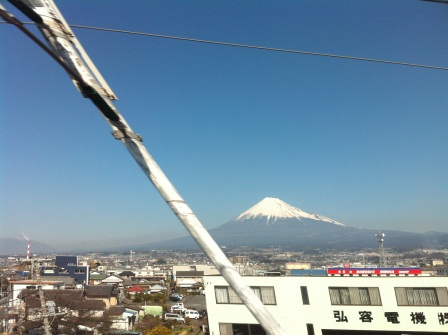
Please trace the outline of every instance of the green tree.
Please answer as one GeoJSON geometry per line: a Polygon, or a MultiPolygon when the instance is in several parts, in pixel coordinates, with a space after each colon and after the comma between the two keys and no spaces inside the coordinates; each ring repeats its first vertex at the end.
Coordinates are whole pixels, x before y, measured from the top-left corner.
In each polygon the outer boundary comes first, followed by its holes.
{"type": "Polygon", "coordinates": [[[144,296],[145,301],[149,302],[150,303],[160,304],[160,305],[166,302],[166,298],[164,294],[162,293],[156,293],[152,294],[148,294],[144,296]]]}
{"type": "Polygon", "coordinates": [[[172,331],[166,327],[162,325],[160,325],[155,327],[146,333],[146,335],[173,335],[172,331]]]}
{"type": "Polygon", "coordinates": [[[163,321],[159,317],[155,317],[151,315],[146,315],[141,322],[137,323],[135,329],[145,334],[150,330],[156,327],[157,326],[163,325],[163,321]]]}
{"type": "Polygon", "coordinates": [[[144,295],[142,293],[138,292],[136,293],[135,294],[133,298],[133,301],[137,303],[143,302],[144,298],[144,295]]]}

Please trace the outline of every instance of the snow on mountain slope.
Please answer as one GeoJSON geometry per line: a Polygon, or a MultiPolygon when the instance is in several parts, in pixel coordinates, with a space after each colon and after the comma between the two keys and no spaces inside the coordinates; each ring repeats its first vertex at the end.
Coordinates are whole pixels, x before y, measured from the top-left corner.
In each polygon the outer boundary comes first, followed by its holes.
{"type": "Polygon", "coordinates": [[[242,221],[250,219],[259,219],[266,218],[267,223],[268,225],[274,223],[278,220],[289,219],[294,218],[299,220],[306,219],[328,222],[337,225],[346,227],[346,225],[321,215],[317,214],[310,214],[288,204],[279,199],[267,197],[238,216],[234,221],[242,221]]]}

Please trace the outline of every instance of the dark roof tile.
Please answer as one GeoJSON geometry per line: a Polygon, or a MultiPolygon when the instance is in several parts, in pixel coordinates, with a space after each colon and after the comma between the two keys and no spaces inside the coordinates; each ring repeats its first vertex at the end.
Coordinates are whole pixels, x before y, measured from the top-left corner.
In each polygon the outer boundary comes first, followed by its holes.
{"type": "Polygon", "coordinates": [[[116,290],[114,286],[112,285],[88,285],[86,286],[85,287],[85,295],[88,297],[98,296],[111,298],[110,297],[114,294],[116,294],[116,290]]]}

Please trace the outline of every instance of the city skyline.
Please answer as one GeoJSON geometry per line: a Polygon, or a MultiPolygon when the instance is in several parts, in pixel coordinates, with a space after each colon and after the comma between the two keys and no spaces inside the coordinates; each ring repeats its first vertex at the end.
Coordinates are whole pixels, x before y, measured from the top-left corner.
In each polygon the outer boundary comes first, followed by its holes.
{"type": "MultiPolygon", "coordinates": [[[[447,71],[342,59],[257,50],[73,28],[74,32],[119,99],[115,104],[134,130],[141,135],[147,148],[207,229],[224,224],[266,197],[278,198],[309,213],[320,214],[357,228],[447,232],[448,169],[447,98],[443,88],[448,87],[447,71]]],[[[31,239],[58,247],[76,245],[83,240],[86,246],[128,245],[186,236],[186,231],[130,156],[114,138],[94,105],[79,94],[64,71],[48,56],[15,27],[2,23],[0,32],[4,47],[0,52],[2,60],[1,111],[1,184],[0,223],[3,237],[19,238],[24,233],[31,239]]],[[[381,1],[373,3],[319,1],[315,2],[259,3],[155,1],[136,1],[132,7],[123,2],[80,1],[75,4],[55,1],[68,24],[90,26],[295,50],[299,50],[447,67],[447,38],[446,6],[431,2],[381,1]]],[[[8,4],[7,9],[23,21],[29,21],[8,4]]]]}

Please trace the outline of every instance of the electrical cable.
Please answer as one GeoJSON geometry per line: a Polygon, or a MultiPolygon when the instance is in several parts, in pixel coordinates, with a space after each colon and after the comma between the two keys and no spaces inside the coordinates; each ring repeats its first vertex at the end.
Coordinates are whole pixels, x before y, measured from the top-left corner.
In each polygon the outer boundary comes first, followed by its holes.
{"type": "Polygon", "coordinates": [[[94,27],[70,24],[70,26],[74,28],[85,29],[128,34],[145,36],[146,37],[152,37],[169,39],[193,42],[227,46],[243,48],[255,49],[259,50],[280,52],[307,55],[326,57],[372,62],[406,66],[440,70],[448,70],[447,67],[436,66],[421,64],[403,62],[361,57],[340,55],[324,53],[278,48],[234,43],[199,39],[165,35],[131,31],[114,29],[94,27]]]}
{"type": "MultiPolygon", "coordinates": [[[[142,36],[169,39],[191,42],[227,46],[252,49],[296,54],[344,59],[352,60],[387,64],[412,67],[416,67],[430,69],[448,71],[448,67],[430,65],[414,63],[395,61],[363,57],[351,56],[317,52],[288,49],[252,45],[218,41],[183,37],[166,35],[132,31],[116,29],[87,26],[70,24],[69,26],[73,28],[93,30],[142,36]]],[[[25,24],[35,24],[30,22],[22,22],[25,24]]],[[[0,22],[1,23],[9,23],[7,22],[0,22]]]]}

